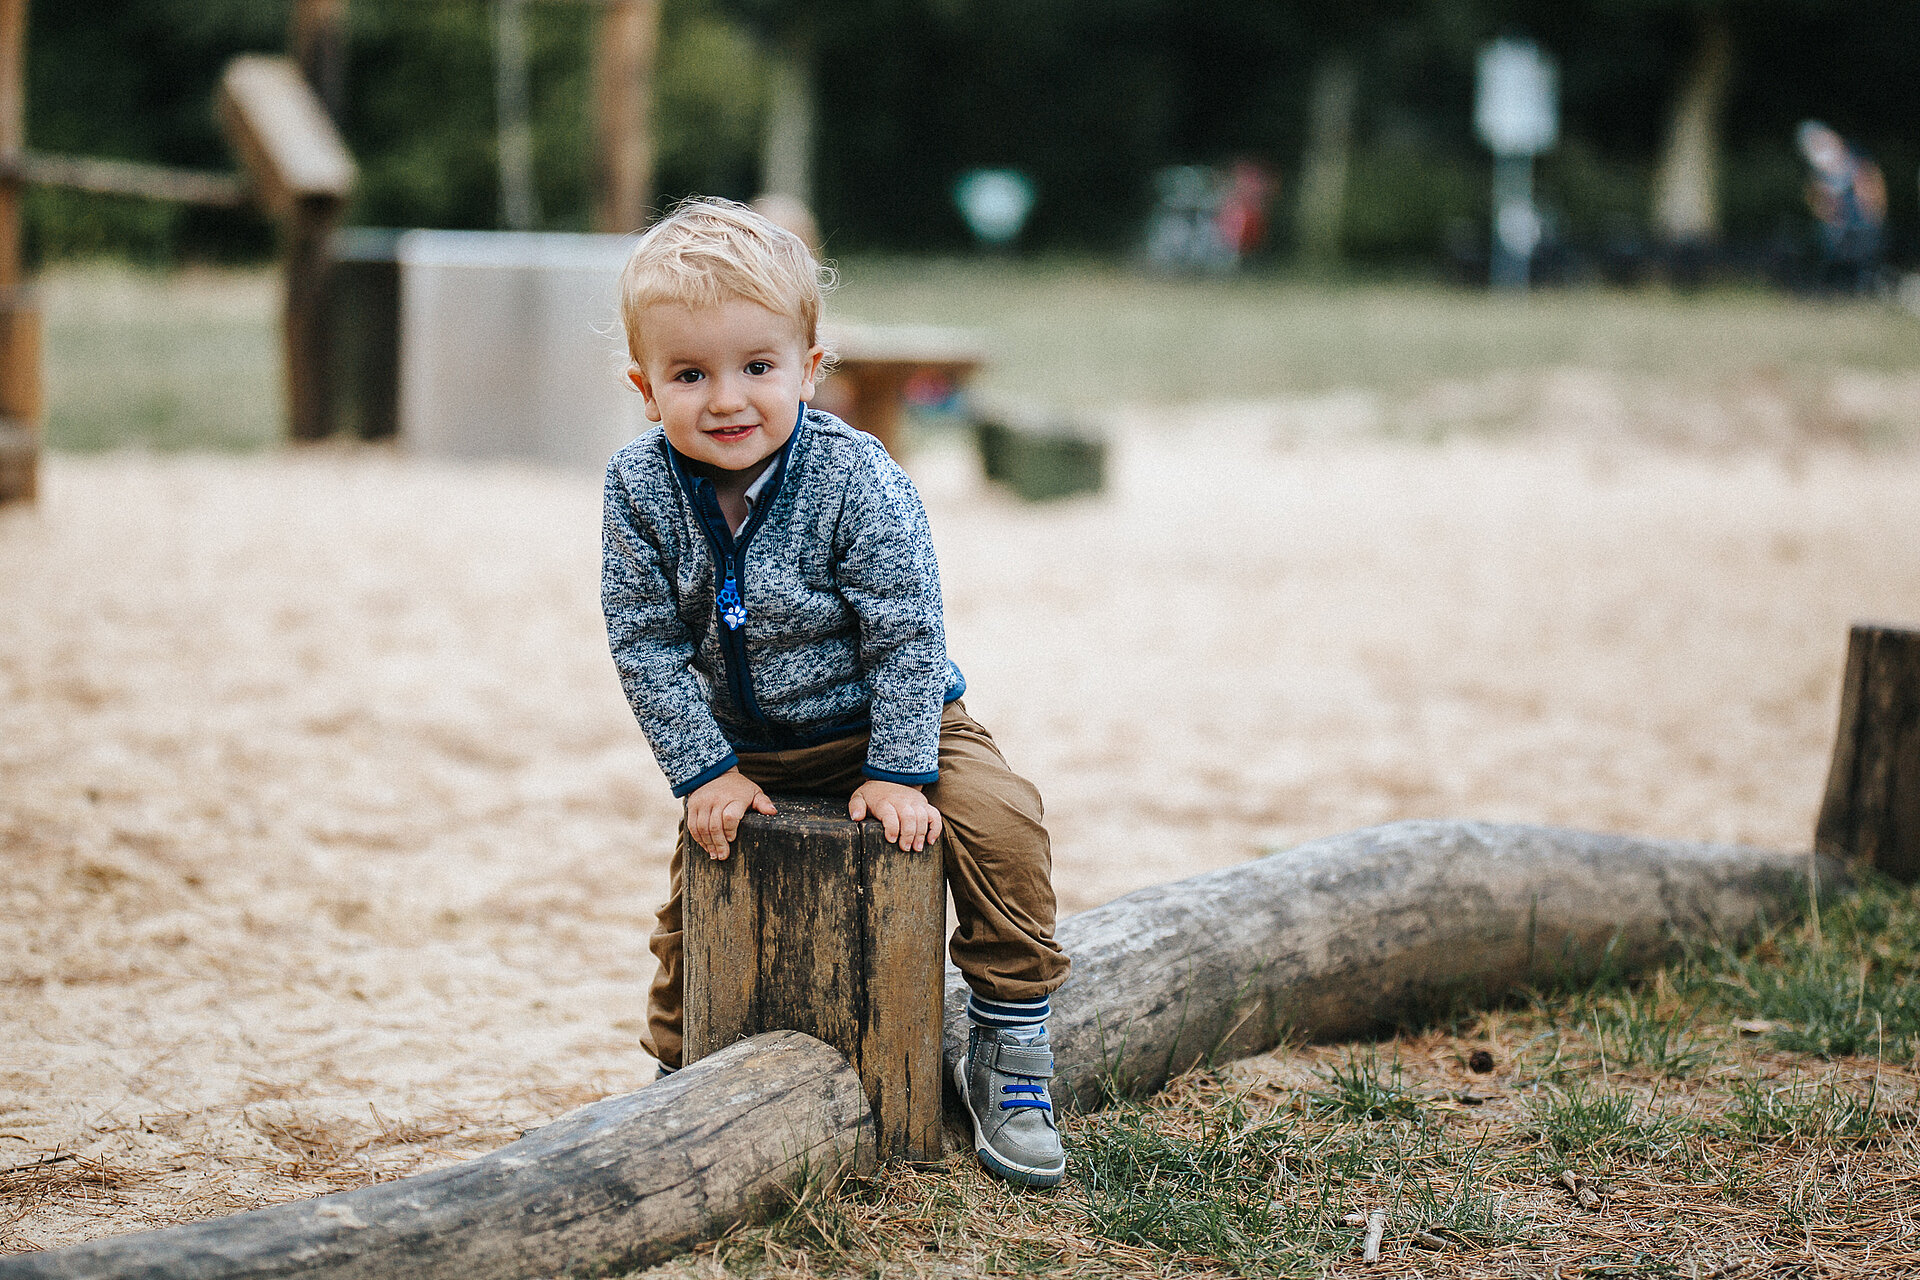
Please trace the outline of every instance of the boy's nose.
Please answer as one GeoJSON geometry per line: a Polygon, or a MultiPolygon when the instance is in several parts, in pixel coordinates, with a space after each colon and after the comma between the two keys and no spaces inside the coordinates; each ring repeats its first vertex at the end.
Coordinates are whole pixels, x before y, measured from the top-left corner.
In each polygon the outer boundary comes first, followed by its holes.
{"type": "Polygon", "coordinates": [[[730,411],[745,408],[748,402],[743,388],[736,379],[725,377],[717,377],[711,381],[710,409],[717,412],[730,411]]]}

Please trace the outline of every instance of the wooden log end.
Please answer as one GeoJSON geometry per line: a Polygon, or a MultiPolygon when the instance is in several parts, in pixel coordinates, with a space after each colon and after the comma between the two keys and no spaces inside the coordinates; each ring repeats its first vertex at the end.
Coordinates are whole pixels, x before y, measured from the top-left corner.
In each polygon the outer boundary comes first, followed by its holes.
{"type": "Polygon", "coordinates": [[[1856,623],[1850,630],[1832,758],[1814,835],[1815,848],[1826,854],[1871,867],[1905,884],[1920,881],[1920,631],[1870,623],[1856,623]]]}

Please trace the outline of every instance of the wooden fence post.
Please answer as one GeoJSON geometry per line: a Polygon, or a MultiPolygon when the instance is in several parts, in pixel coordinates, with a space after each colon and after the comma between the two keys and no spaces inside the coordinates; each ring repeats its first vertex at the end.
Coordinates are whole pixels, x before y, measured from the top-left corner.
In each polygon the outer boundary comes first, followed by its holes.
{"type": "Polygon", "coordinates": [[[1815,849],[1833,856],[1863,861],[1905,884],[1920,880],[1920,632],[1858,623],[1851,628],[1835,744],[1815,834],[1815,849]]]}
{"type": "Polygon", "coordinates": [[[0,178],[0,501],[33,499],[37,493],[41,388],[39,312],[26,288],[20,250],[20,181],[17,170],[25,147],[25,46],[28,0],[0,0],[0,167],[5,173],[0,178]]]}
{"type": "Polygon", "coordinates": [[[317,439],[330,431],[325,375],[327,238],[344,210],[355,176],[355,165],[322,103],[294,64],[285,59],[246,55],[234,58],[223,75],[219,95],[221,120],[263,206],[282,223],[285,269],[283,336],[290,428],[295,439],[317,439]]]}
{"type": "Polygon", "coordinates": [[[763,1030],[803,1030],[842,1051],[853,1062],[873,1107],[880,1157],[932,1162],[942,1156],[941,1004],[943,985],[944,880],[938,851],[904,852],[886,842],[878,821],[852,822],[846,817],[844,800],[775,797],[777,816],[746,815],[729,858],[716,862],[697,852],[685,866],[685,1055],[689,1064],[763,1030]]]}

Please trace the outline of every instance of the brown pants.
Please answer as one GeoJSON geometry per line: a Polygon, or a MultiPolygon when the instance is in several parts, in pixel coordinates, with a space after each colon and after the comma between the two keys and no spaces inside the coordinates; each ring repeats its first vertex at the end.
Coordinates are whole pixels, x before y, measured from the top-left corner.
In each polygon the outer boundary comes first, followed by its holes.
{"type": "MultiPolygon", "coordinates": [[[[924,792],[942,817],[941,853],[958,923],[948,950],[970,987],[988,999],[1025,1002],[1050,994],[1065,981],[1071,964],[1052,937],[1057,907],[1051,881],[1051,856],[1038,790],[1008,767],[989,734],[956,700],[944,708],[938,754],[940,778],[924,792]]],[[[681,1066],[684,1007],[683,926],[684,860],[696,852],[682,822],[671,868],[671,897],[659,910],[649,945],[659,964],[649,995],[648,1030],[641,1043],[663,1064],[681,1066]]],[[[764,790],[850,795],[861,783],[868,738],[860,735],[805,748],[741,756],[739,769],[764,790]]]]}

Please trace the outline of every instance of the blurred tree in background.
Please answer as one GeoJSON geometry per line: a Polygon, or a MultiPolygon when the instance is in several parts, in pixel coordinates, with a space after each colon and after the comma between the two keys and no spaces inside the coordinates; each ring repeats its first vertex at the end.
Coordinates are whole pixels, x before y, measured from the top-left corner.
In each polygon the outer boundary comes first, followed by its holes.
{"type": "MultiPolygon", "coordinates": [[[[1470,132],[1474,53],[1495,34],[1536,38],[1561,65],[1562,144],[1539,164],[1540,202],[1561,239],[1596,251],[1699,233],[1755,253],[1805,234],[1793,124],[1822,117],[1880,161],[1893,196],[1890,244],[1909,258],[1920,226],[1914,181],[1920,150],[1920,3],[1901,0],[1384,0],[1346,6],[1262,0],[666,0],[657,80],[658,193],[662,202],[696,191],[750,198],[766,180],[809,186],[832,249],[956,249],[968,242],[950,195],[957,175],[982,165],[1023,169],[1040,192],[1026,243],[1117,254],[1135,247],[1160,166],[1254,158],[1282,177],[1276,255],[1303,249],[1369,263],[1434,262],[1445,248],[1485,244],[1489,160],[1470,132]]],[[[232,53],[285,47],[288,0],[101,0],[81,7],[43,0],[32,7],[28,128],[33,148],[213,168],[231,166],[211,116],[214,83],[232,53]]],[[[342,127],[363,169],[352,221],[368,224],[487,228],[498,224],[492,11],[486,0],[351,0],[348,105],[342,127]]],[[[534,162],[543,227],[583,230],[589,219],[591,5],[580,0],[537,0],[525,8],[534,162]]],[[[144,260],[256,257],[270,251],[271,229],[256,216],[34,190],[29,205],[31,243],[43,257],[112,253],[144,260]]]]}

